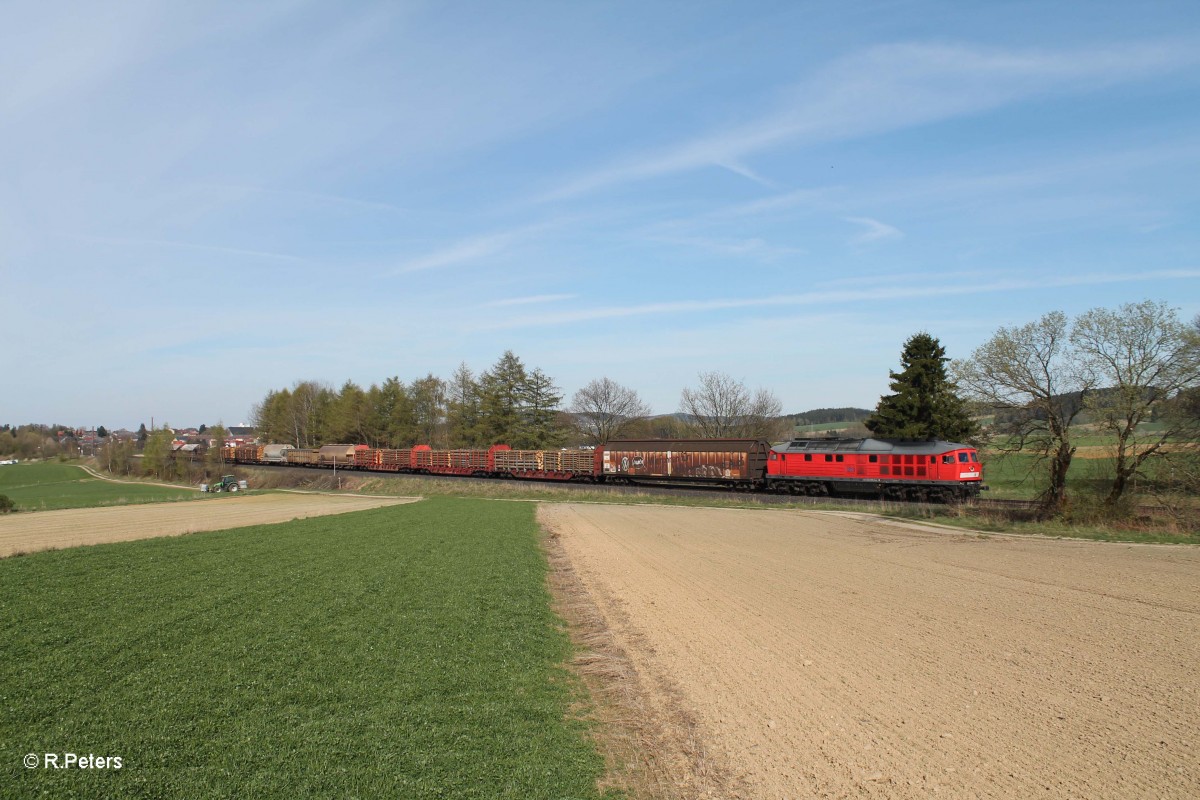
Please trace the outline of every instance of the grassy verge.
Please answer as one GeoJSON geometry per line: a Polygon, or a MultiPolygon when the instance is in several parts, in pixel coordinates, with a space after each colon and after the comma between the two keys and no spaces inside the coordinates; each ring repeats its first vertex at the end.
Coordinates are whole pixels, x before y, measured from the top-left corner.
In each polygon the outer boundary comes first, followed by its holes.
{"type": "Polygon", "coordinates": [[[5,793],[62,797],[247,797],[592,798],[603,762],[565,711],[578,698],[576,685],[562,667],[570,648],[550,608],[537,529],[530,505],[440,498],[409,505],[263,527],[45,553],[0,561],[0,682],[4,712],[0,720],[5,793]],[[68,752],[123,757],[121,770],[24,769],[23,755],[68,752]]]}
{"type": "Polygon", "coordinates": [[[972,508],[968,506],[937,508],[894,507],[884,512],[885,516],[914,521],[926,521],[977,531],[1117,542],[1173,544],[1200,544],[1200,530],[1192,519],[1182,521],[1163,516],[1155,517],[1143,516],[1109,522],[1087,520],[1073,521],[1069,516],[1047,520],[1030,520],[1024,512],[972,508]]]}
{"type": "MultiPolygon", "coordinates": [[[[740,508],[762,508],[808,510],[843,510],[909,519],[936,521],[977,530],[1118,541],[1175,542],[1200,543],[1200,524],[1196,518],[1177,520],[1164,513],[1151,517],[1134,515],[1127,519],[1103,523],[1077,514],[1075,519],[1040,521],[1026,519],[1027,513],[962,506],[916,507],[912,504],[891,502],[851,503],[834,499],[815,503],[810,501],[778,502],[778,497],[740,493],[693,495],[685,491],[662,492],[614,492],[601,486],[586,488],[525,481],[478,481],[398,475],[381,476],[348,471],[340,477],[340,490],[370,494],[437,497],[471,497],[562,502],[587,502],[740,508]]],[[[328,470],[286,471],[267,469],[248,469],[251,486],[276,487],[299,483],[304,489],[327,490],[338,488],[328,470]]],[[[1080,499],[1081,509],[1090,505],[1086,499],[1080,499]]],[[[1076,491],[1087,491],[1077,485],[1076,491]]]]}
{"type": "Polygon", "coordinates": [[[129,482],[118,483],[95,478],[76,465],[52,462],[0,466],[0,492],[13,500],[18,511],[30,511],[107,506],[197,499],[203,497],[193,488],[182,487],[174,488],[129,482]]]}

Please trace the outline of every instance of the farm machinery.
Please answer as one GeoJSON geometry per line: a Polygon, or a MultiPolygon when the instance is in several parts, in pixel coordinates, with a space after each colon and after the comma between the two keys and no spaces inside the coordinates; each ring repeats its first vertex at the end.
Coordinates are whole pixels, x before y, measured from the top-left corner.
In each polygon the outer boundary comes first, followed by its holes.
{"type": "Polygon", "coordinates": [[[240,481],[233,475],[225,475],[211,483],[206,484],[202,484],[200,488],[202,492],[211,492],[215,493],[226,492],[237,492],[248,488],[245,481],[240,481]]]}

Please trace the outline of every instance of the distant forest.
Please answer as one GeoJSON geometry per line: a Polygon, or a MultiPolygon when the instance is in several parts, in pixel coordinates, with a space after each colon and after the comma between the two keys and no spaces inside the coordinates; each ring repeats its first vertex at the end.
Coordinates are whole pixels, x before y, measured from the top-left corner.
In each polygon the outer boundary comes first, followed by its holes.
{"type": "Polygon", "coordinates": [[[865,419],[871,415],[872,411],[868,409],[849,407],[842,408],[826,408],[816,409],[796,414],[786,415],[782,418],[795,425],[816,425],[832,423],[854,423],[865,419]]]}

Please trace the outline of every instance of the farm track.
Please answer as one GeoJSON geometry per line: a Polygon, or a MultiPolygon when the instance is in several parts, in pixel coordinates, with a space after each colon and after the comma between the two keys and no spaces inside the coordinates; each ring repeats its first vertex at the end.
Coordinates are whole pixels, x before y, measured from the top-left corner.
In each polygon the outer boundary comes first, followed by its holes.
{"type": "Polygon", "coordinates": [[[646,759],[674,769],[662,783],[679,787],[680,797],[1077,798],[1200,797],[1200,718],[1195,713],[1200,693],[1200,550],[1194,547],[1126,545],[984,536],[887,520],[829,513],[545,503],[538,517],[578,578],[578,591],[603,620],[606,657],[622,664],[614,694],[626,693],[661,751],[646,759]]]}

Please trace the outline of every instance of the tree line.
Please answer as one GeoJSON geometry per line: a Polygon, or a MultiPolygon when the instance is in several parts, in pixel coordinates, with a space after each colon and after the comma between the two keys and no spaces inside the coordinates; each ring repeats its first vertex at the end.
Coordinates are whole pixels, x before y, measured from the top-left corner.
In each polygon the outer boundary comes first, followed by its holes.
{"type": "Polygon", "coordinates": [[[395,376],[365,388],[349,380],[338,389],[311,380],[301,381],[288,388],[272,389],[251,411],[252,422],[264,440],[307,448],[335,442],[363,443],[373,447],[404,448],[426,443],[436,448],[479,448],[502,442],[518,449],[542,449],[576,445],[596,445],[618,437],[641,438],[766,436],[780,432],[781,402],[766,389],[751,390],[742,382],[720,372],[700,373],[698,385],[682,390],[679,415],[653,418],[650,406],[633,390],[605,376],[591,381],[575,393],[565,408],[563,390],[541,368],[529,367],[511,351],[506,351],[491,367],[476,375],[464,362],[448,380],[431,374],[406,382],[395,376]]]}
{"type": "Polygon", "coordinates": [[[17,426],[5,424],[0,426],[0,459],[15,458],[21,460],[36,458],[51,458],[60,455],[75,455],[78,451],[74,436],[74,427],[59,425],[28,424],[17,426]]]}

